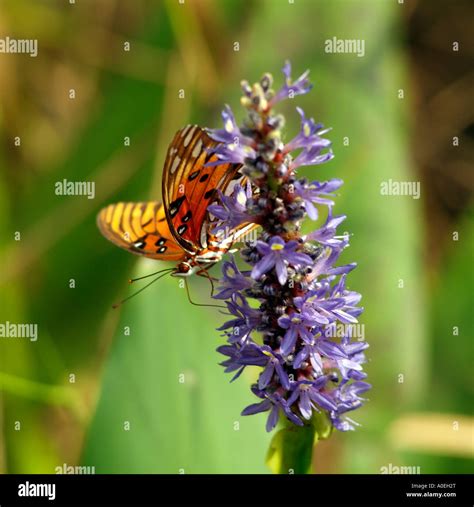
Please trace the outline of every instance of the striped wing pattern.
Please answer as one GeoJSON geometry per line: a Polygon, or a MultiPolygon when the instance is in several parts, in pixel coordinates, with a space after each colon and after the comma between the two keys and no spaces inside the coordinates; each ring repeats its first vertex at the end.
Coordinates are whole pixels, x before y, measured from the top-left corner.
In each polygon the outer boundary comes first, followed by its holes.
{"type": "Polygon", "coordinates": [[[208,238],[210,227],[207,211],[207,207],[216,200],[218,189],[227,194],[232,191],[233,184],[242,179],[242,175],[239,171],[241,165],[226,163],[205,168],[206,163],[216,161],[217,157],[209,151],[220,144],[210,138],[204,130],[196,125],[188,125],[177,132],[169,147],[163,172],[163,200],[171,231],[180,245],[187,251],[191,253],[197,253],[208,247],[208,238]]]}
{"type": "Polygon", "coordinates": [[[104,236],[114,244],[133,253],[155,259],[166,260],[181,260],[185,257],[183,250],[176,242],[169,229],[163,205],[158,202],[121,202],[102,208],[97,218],[98,227],[104,236]]]}

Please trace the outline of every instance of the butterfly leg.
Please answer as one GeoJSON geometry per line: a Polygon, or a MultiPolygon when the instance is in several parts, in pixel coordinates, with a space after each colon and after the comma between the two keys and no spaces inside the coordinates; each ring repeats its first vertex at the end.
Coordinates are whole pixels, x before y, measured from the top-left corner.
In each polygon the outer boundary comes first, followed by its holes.
{"type": "Polygon", "coordinates": [[[184,280],[185,284],[188,300],[192,305],[197,306],[203,306],[219,308],[225,308],[223,309],[227,308],[221,305],[207,304],[203,304],[194,302],[191,298],[189,288],[188,281],[185,277],[184,280]]]}
{"type": "Polygon", "coordinates": [[[213,263],[198,271],[196,274],[203,277],[208,279],[211,285],[211,297],[213,297],[215,288],[213,283],[218,281],[218,279],[216,278],[211,276],[208,271],[215,263],[213,263]]]}

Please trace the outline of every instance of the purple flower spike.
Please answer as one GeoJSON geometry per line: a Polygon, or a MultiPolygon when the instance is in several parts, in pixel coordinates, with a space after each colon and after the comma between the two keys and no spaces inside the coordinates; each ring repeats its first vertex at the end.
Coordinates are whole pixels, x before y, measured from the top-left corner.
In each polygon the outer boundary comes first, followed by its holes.
{"type": "Polygon", "coordinates": [[[287,143],[284,147],[283,151],[286,153],[302,148],[306,148],[314,146],[319,146],[322,148],[330,147],[331,141],[321,138],[320,136],[328,132],[330,129],[323,130],[323,124],[316,124],[313,119],[307,119],[304,112],[301,108],[297,107],[297,110],[301,117],[301,129],[297,136],[287,143]]]}
{"type": "Polygon", "coordinates": [[[333,217],[332,212],[330,207],[326,223],[321,228],[312,232],[305,237],[305,240],[312,240],[317,242],[322,245],[329,247],[336,250],[342,250],[348,243],[348,235],[336,236],[337,228],[347,217],[344,215],[333,217]]]}
{"type": "Polygon", "coordinates": [[[327,377],[321,376],[315,381],[299,381],[294,384],[293,391],[288,400],[288,405],[291,405],[296,402],[298,403],[299,410],[301,414],[305,419],[309,420],[312,415],[313,409],[320,411],[319,407],[328,411],[337,411],[337,404],[332,400],[330,395],[325,393],[323,389],[327,381],[327,377]]]}
{"type": "Polygon", "coordinates": [[[285,77],[285,83],[283,86],[270,101],[270,107],[274,107],[280,101],[288,98],[292,98],[295,96],[308,93],[312,88],[312,86],[308,79],[309,71],[304,72],[295,82],[292,81],[291,74],[291,64],[288,60],[282,69],[285,77]]]}
{"type": "Polygon", "coordinates": [[[217,159],[209,162],[205,164],[205,167],[212,167],[226,163],[244,164],[247,158],[251,158],[256,156],[255,151],[251,147],[235,143],[227,145],[222,144],[213,149],[212,152],[216,155],[217,159]]]}
{"type": "Polygon", "coordinates": [[[347,276],[356,267],[355,263],[339,265],[339,257],[349,245],[350,233],[338,231],[346,216],[333,214],[336,194],[343,182],[336,178],[325,181],[310,181],[297,177],[295,170],[304,165],[318,165],[331,159],[330,141],[322,137],[329,132],[298,108],[301,124],[298,134],[286,144],[282,143],[284,118],[272,109],[282,99],[306,93],[311,89],[307,71],[294,82],[291,77],[291,65],[286,63],[284,69],[285,83],[275,94],[272,89],[273,78],[268,74],[252,86],[246,81],[242,82],[243,96],[241,102],[249,113],[241,128],[227,105],[222,114],[225,128],[208,131],[219,144],[212,150],[215,156],[208,165],[212,166],[227,162],[238,163],[244,183],[235,185],[232,193],[218,193],[219,202],[207,207],[214,233],[218,236],[254,223],[261,227],[255,241],[245,243],[239,254],[250,269],[240,271],[234,258],[223,263],[219,292],[214,297],[225,302],[230,317],[220,328],[228,342],[217,349],[225,358],[221,364],[235,381],[248,366],[260,368],[258,378],[251,389],[259,401],[243,409],[243,416],[267,412],[266,430],[273,431],[281,418],[300,427],[323,411],[333,427],[341,431],[353,430],[359,425],[346,415],[364,404],[363,394],[370,388],[364,371],[366,342],[352,336],[352,328],[360,330],[359,317],[364,309],[359,306],[362,295],[346,287],[347,276]],[[319,219],[321,209],[328,214],[324,224],[304,237],[301,232],[303,219],[319,219]]]}
{"type": "Polygon", "coordinates": [[[232,372],[237,370],[237,372],[231,380],[232,382],[241,375],[246,366],[265,366],[267,362],[267,356],[264,355],[257,344],[250,342],[244,346],[234,343],[230,345],[225,345],[218,347],[217,351],[229,358],[219,364],[225,367],[225,372],[232,372]]]}
{"type": "Polygon", "coordinates": [[[245,298],[239,294],[234,294],[229,301],[226,302],[229,312],[234,318],[227,322],[217,330],[226,331],[230,329],[229,334],[229,342],[244,344],[252,331],[253,331],[257,328],[261,321],[261,314],[256,310],[251,308],[245,298]]]}
{"type": "Polygon", "coordinates": [[[354,430],[358,424],[348,417],[341,417],[346,413],[354,410],[360,407],[364,400],[360,395],[370,389],[371,385],[365,382],[360,381],[349,384],[345,381],[343,381],[338,389],[333,391],[332,395],[337,407],[337,409],[330,412],[331,421],[336,428],[341,431],[347,431],[354,430]]]}
{"type": "Polygon", "coordinates": [[[287,391],[290,387],[290,383],[288,375],[285,371],[282,365],[284,362],[282,357],[271,350],[271,348],[267,346],[264,346],[260,349],[268,356],[268,361],[265,368],[261,374],[259,378],[258,385],[259,389],[263,389],[269,385],[273,378],[275,371],[281,384],[287,391]]]}
{"type": "Polygon", "coordinates": [[[334,156],[332,151],[325,153],[321,153],[323,148],[317,145],[310,148],[304,149],[294,160],[290,165],[290,170],[293,171],[301,166],[314,165],[318,165],[326,162],[331,160],[334,156]]]}
{"type": "Polygon", "coordinates": [[[272,396],[259,403],[248,406],[242,411],[242,415],[251,415],[263,412],[270,411],[267,419],[266,428],[267,431],[271,431],[277,425],[280,412],[282,412],[290,421],[299,426],[303,426],[303,422],[291,410],[286,400],[276,393],[272,396]]]}
{"type": "Polygon", "coordinates": [[[224,163],[243,163],[246,158],[255,156],[255,152],[252,147],[253,143],[252,139],[243,135],[237,124],[233,113],[230,107],[226,105],[222,113],[222,117],[224,125],[224,129],[208,129],[209,136],[213,139],[221,143],[211,151],[217,156],[217,160],[212,161],[207,163],[206,166],[215,166],[224,163]]]}
{"type": "Polygon", "coordinates": [[[314,204],[324,205],[330,208],[335,203],[326,197],[330,195],[335,190],[341,186],[343,182],[339,179],[334,179],[324,183],[314,182],[307,184],[304,180],[295,182],[294,187],[296,195],[302,199],[304,204],[305,209],[309,217],[313,220],[317,220],[318,216],[318,211],[314,204]]]}
{"type": "Polygon", "coordinates": [[[229,144],[235,143],[238,140],[244,141],[238,144],[251,144],[252,140],[243,136],[237,124],[233,113],[230,107],[227,104],[222,112],[222,118],[224,126],[224,129],[208,129],[208,133],[213,139],[222,143],[229,144]]]}
{"type": "Polygon", "coordinates": [[[313,343],[314,339],[311,329],[320,322],[317,313],[311,308],[306,306],[299,312],[295,311],[289,315],[284,315],[278,319],[278,323],[281,328],[286,329],[286,332],[280,347],[281,353],[285,356],[292,352],[295,346],[297,338],[301,338],[301,340],[307,344],[313,343]]]}
{"type": "Polygon", "coordinates": [[[312,262],[311,258],[307,255],[296,251],[298,244],[295,240],[287,243],[279,236],[275,236],[267,243],[258,240],[256,247],[261,257],[260,261],[254,266],[251,274],[252,278],[257,279],[275,267],[279,283],[283,286],[286,282],[288,277],[287,265],[300,266],[310,265],[312,262]]]}
{"type": "Polygon", "coordinates": [[[299,352],[296,356],[293,365],[294,369],[299,369],[303,367],[308,359],[316,375],[323,375],[323,367],[322,358],[314,344],[306,344],[302,346],[299,352]]]}
{"type": "Polygon", "coordinates": [[[248,214],[246,204],[248,199],[251,195],[251,188],[249,184],[245,190],[241,185],[236,185],[231,196],[222,195],[222,192],[219,192],[219,196],[220,204],[212,205],[208,206],[209,213],[218,219],[218,225],[211,231],[215,234],[221,231],[230,231],[239,225],[244,222],[251,222],[253,221],[252,217],[248,214]]]}
{"type": "Polygon", "coordinates": [[[219,299],[228,299],[233,295],[251,287],[252,286],[252,282],[248,275],[250,271],[241,272],[237,266],[233,255],[229,261],[224,261],[222,269],[223,277],[221,281],[220,292],[214,295],[214,298],[219,299]]]}

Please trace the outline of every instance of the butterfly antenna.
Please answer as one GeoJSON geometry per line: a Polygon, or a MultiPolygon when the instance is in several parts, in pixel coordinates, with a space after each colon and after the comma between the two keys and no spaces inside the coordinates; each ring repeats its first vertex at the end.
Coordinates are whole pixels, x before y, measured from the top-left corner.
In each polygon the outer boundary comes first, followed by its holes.
{"type": "Polygon", "coordinates": [[[188,283],[185,277],[185,284],[188,300],[191,304],[195,306],[206,307],[213,307],[222,309],[222,308],[226,309],[227,308],[221,305],[207,304],[203,304],[197,303],[192,301],[190,294],[188,283]]]}
{"type": "Polygon", "coordinates": [[[167,275],[169,270],[168,269],[165,273],[161,272],[159,276],[154,279],[146,285],[139,290],[124,299],[118,303],[111,306],[115,309],[117,308],[127,301],[141,293],[143,291],[158,280],[162,278],[167,275]]]}
{"type": "Polygon", "coordinates": [[[127,280],[130,284],[140,280],[148,278],[155,275],[169,271],[172,271],[176,268],[165,268],[167,269],[160,270],[156,272],[139,277],[131,279],[127,280]]]}

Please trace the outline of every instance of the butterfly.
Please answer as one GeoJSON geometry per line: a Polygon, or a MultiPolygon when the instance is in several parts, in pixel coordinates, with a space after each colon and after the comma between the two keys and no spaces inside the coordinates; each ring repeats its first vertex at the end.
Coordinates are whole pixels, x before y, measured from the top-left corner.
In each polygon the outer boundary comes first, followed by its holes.
{"type": "Polygon", "coordinates": [[[220,143],[211,139],[204,129],[196,125],[187,125],[176,133],[168,149],[163,169],[162,190],[163,202],[121,202],[107,206],[100,211],[97,218],[97,224],[102,234],[114,244],[135,254],[158,260],[173,261],[177,263],[171,274],[175,276],[188,276],[194,273],[200,274],[212,265],[220,260],[233,244],[257,225],[252,223],[244,224],[228,232],[225,237],[211,232],[215,224],[207,209],[209,205],[217,202],[219,191],[229,196],[236,184],[242,184],[246,179],[240,171],[241,164],[224,163],[210,166],[205,165],[219,160],[213,151],[220,143]]]}

